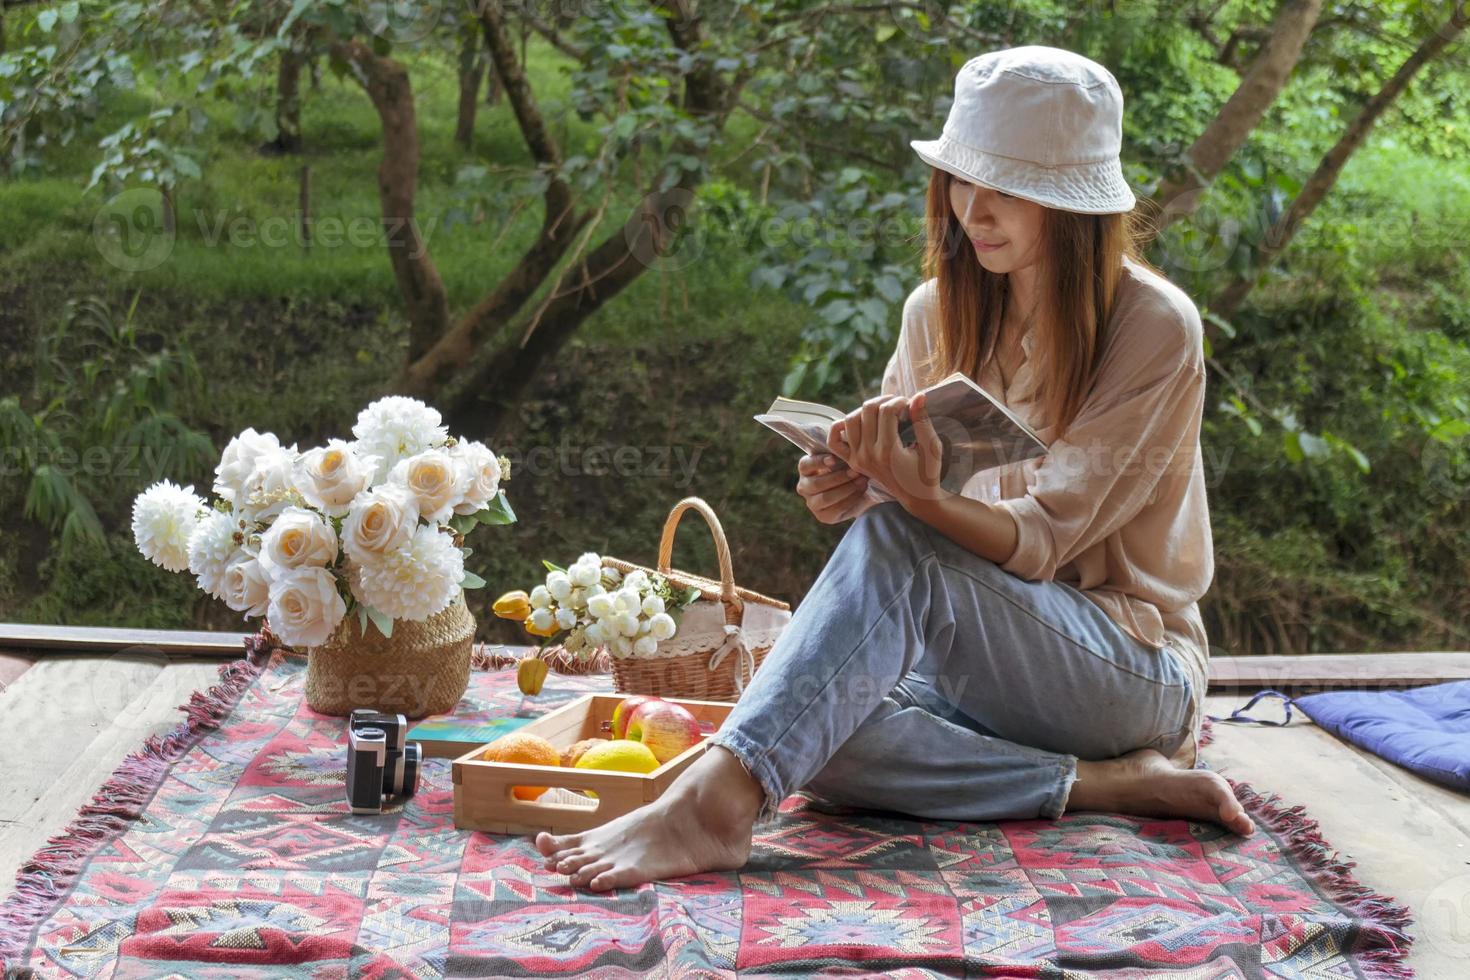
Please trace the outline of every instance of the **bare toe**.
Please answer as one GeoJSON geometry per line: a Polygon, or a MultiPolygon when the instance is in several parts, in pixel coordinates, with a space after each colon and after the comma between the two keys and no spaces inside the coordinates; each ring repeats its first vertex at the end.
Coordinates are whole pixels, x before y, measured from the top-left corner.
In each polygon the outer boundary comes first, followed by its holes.
{"type": "Polygon", "coordinates": [[[574,873],[588,864],[598,859],[600,855],[584,851],[577,851],[560,861],[556,869],[559,873],[568,874],[574,873]]]}
{"type": "Polygon", "coordinates": [[[635,869],[618,868],[614,867],[591,878],[588,885],[593,891],[604,891],[611,890],[641,883],[635,869]]]}
{"type": "Polygon", "coordinates": [[[572,874],[570,881],[572,885],[585,888],[592,879],[614,867],[614,862],[604,858],[585,865],[572,874]]]}
{"type": "Polygon", "coordinates": [[[580,835],[556,836],[544,831],[537,834],[535,844],[538,850],[544,855],[549,857],[561,851],[570,849],[580,842],[578,839],[580,835]]]}

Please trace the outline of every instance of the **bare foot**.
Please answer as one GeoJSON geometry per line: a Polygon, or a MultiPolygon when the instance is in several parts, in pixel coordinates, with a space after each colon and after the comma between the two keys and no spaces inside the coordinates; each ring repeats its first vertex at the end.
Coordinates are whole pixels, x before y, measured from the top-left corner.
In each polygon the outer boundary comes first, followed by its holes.
{"type": "Polygon", "coordinates": [[[1065,809],[1124,813],[1141,816],[1185,817],[1216,822],[1238,835],[1249,836],[1256,827],[1225,780],[1216,773],[1205,770],[1175,768],[1160,752],[1147,749],[1133,752],[1116,759],[1094,762],[1078,761],[1076,777],[1065,809]]]}
{"type": "Polygon", "coordinates": [[[721,746],[712,746],[657,800],[589,831],[567,835],[538,834],[534,843],[546,859],[546,869],[570,875],[570,884],[601,891],[714,870],[734,870],[744,865],[750,856],[752,830],[765,794],[734,755],[721,746]]]}

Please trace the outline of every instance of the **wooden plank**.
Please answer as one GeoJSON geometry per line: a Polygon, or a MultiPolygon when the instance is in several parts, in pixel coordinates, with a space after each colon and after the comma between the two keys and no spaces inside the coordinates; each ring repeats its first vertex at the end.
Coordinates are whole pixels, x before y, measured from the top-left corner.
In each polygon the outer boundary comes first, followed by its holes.
{"type": "Polygon", "coordinates": [[[250,634],[200,631],[130,629],[0,623],[0,648],[11,648],[30,651],[67,652],[111,652],[137,648],[156,650],[169,657],[217,656],[232,658],[242,657],[244,640],[250,634]]]}
{"type": "Polygon", "coordinates": [[[1292,656],[1212,657],[1209,662],[1211,688],[1275,688],[1280,690],[1324,687],[1353,688],[1410,687],[1470,679],[1470,652],[1434,652],[1321,654],[1292,656]]]}
{"type": "MultiPolygon", "coordinates": [[[[1410,907],[1415,918],[1409,963],[1422,977],[1464,977],[1470,948],[1470,833],[1465,828],[1465,801],[1403,770],[1389,774],[1383,762],[1340,741],[1304,719],[1283,728],[1215,724],[1213,742],[1203,750],[1203,760],[1223,774],[1249,783],[1258,792],[1279,794],[1286,805],[1304,804],[1330,846],[1357,864],[1354,874],[1361,883],[1410,907]],[[1448,820],[1445,808],[1459,815],[1448,820]]],[[[1207,712],[1225,715],[1240,702],[1238,694],[1207,697],[1207,712]]]]}
{"type": "Polygon", "coordinates": [[[0,744],[25,747],[8,755],[6,791],[0,797],[0,901],[13,892],[16,870],[52,837],[61,834],[122,761],[152,735],[167,733],[185,719],[177,707],[188,702],[191,692],[218,682],[218,660],[169,660],[160,656],[117,655],[109,657],[58,657],[42,659],[0,695],[0,744]]]}

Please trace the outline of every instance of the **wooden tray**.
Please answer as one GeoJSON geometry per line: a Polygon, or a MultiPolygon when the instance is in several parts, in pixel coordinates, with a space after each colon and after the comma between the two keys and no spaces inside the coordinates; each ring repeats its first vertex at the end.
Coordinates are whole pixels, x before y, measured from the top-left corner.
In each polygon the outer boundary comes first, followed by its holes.
{"type": "MultiPolygon", "coordinates": [[[[663,698],[686,707],[706,730],[703,740],[646,774],[484,761],[478,758],[485,746],[479,746],[453,760],[454,822],[459,828],[511,834],[576,832],[596,827],[656,799],[708,746],[708,736],[718,729],[734,705],[726,702],[663,698]],[[513,786],[551,786],[536,800],[521,800],[512,795],[513,786]],[[572,791],[590,790],[598,794],[596,799],[572,791]]],[[[583,738],[606,737],[614,709],[629,695],[619,694],[587,694],[519,728],[517,732],[540,735],[561,751],[583,738]]]]}

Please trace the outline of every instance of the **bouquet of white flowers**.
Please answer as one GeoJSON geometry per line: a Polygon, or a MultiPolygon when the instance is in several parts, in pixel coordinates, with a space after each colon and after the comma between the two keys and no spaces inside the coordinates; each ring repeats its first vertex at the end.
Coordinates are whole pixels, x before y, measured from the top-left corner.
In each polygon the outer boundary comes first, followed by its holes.
{"type": "Polygon", "coordinates": [[[139,551],[162,568],[195,574],[199,587],[249,618],[265,615],[274,634],[291,646],[311,647],[323,644],[353,610],[365,636],[369,620],[390,637],[394,620],[424,621],[446,609],[463,589],[483,587],[484,581],[463,567],[471,550],[462,546],[464,536],[478,524],[503,525],[517,520],[500,485],[509,479],[509,461],[479,442],[450,438],[438,411],[415,399],[392,395],[372,403],[358,415],[351,442],[337,439],[303,452],[282,445],[275,435],[247,429],[229,442],[216,469],[212,507],[192,489],[164,480],[136,496],[131,525],[139,551]]]}
{"type": "MultiPolygon", "coordinates": [[[[635,570],[625,575],[615,567],[604,567],[602,556],[586,551],[567,569],[543,560],[548,572],[544,584],[536,585],[529,594],[518,589],[498,598],[493,607],[497,616],[522,622],[527,633],[540,638],[536,655],[541,653],[550,641],[565,634],[560,644],[566,651],[584,659],[603,646],[615,655],[653,656],[658,642],[675,636],[681,611],[702,594],[698,588],[678,589],[662,575],[635,570]]],[[[545,663],[535,655],[523,661],[520,679],[523,692],[536,694],[545,675],[545,663]]]]}

